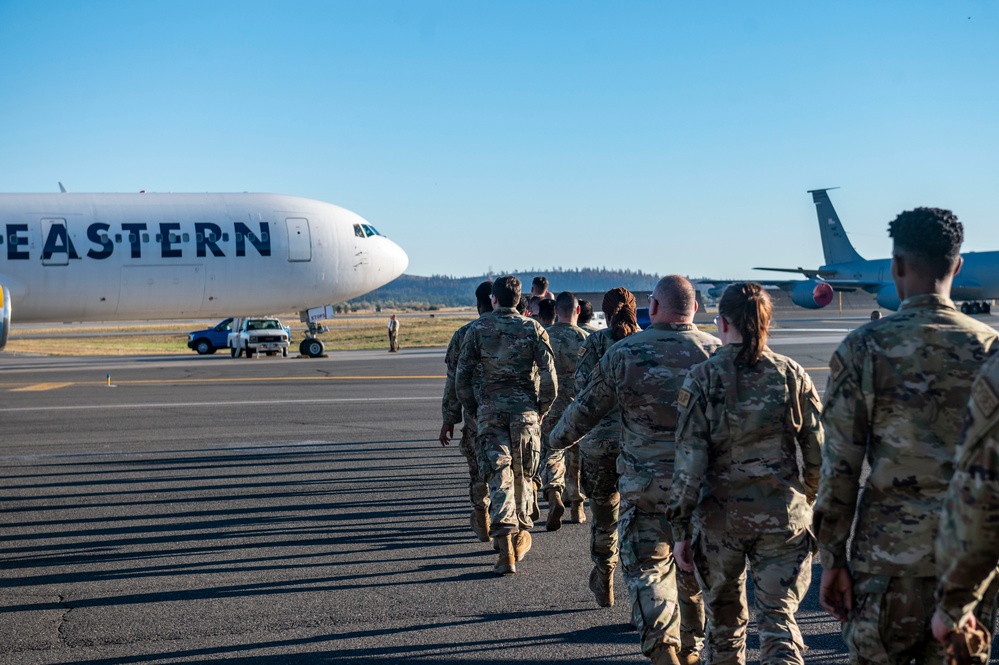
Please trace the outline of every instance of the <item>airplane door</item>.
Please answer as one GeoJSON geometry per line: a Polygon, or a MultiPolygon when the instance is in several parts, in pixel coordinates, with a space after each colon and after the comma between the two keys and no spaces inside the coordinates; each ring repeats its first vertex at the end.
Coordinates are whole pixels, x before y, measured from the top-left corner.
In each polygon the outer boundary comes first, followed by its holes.
{"type": "Polygon", "coordinates": [[[288,260],[293,262],[300,261],[311,261],[312,256],[311,235],[308,219],[304,218],[286,218],[286,224],[288,239],[288,260]]]}
{"type": "Polygon", "coordinates": [[[69,241],[68,231],[65,219],[41,219],[41,225],[43,249],[42,260],[43,265],[68,265],[69,255],[69,241]]]}

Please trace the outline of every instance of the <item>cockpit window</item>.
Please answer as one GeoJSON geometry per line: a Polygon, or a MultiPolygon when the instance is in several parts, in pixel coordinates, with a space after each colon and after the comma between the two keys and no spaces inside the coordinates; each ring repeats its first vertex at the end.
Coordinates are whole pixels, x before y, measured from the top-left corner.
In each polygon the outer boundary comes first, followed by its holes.
{"type": "Polygon", "coordinates": [[[353,225],[355,236],[362,238],[366,237],[366,235],[360,224],[355,224],[353,225]]]}
{"type": "Polygon", "coordinates": [[[368,224],[364,224],[363,227],[368,237],[380,235],[374,228],[368,224]]]}

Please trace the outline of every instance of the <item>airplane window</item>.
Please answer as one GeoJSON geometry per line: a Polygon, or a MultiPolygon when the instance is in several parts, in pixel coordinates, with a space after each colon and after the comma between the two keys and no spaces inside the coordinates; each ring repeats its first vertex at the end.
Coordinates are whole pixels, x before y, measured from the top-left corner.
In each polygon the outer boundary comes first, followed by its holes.
{"type": "Polygon", "coordinates": [[[120,234],[115,234],[115,242],[120,244],[122,241],[122,235],[120,234]]]}
{"type": "Polygon", "coordinates": [[[375,227],[369,225],[368,228],[372,231],[374,235],[381,235],[375,228],[375,227]]]}
{"type": "Polygon", "coordinates": [[[156,241],[156,242],[161,243],[162,241],[162,234],[157,233],[155,237],[156,241]]]}
{"type": "Polygon", "coordinates": [[[203,242],[205,236],[201,233],[197,233],[196,236],[196,240],[199,244],[203,242]]]}
{"type": "Polygon", "coordinates": [[[130,233],[129,235],[129,239],[130,243],[134,243],[137,241],[137,237],[135,233],[130,233]]]}
{"type": "Polygon", "coordinates": [[[243,237],[242,233],[237,233],[235,234],[236,242],[241,242],[243,238],[243,237]]]}
{"type": "Polygon", "coordinates": [[[183,236],[183,242],[188,242],[190,241],[190,237],[189,233],[184,233],[183,236]]]}
{"type": "Polygon", "coordinates": [[[261,235],[261,241],[266,242],[268,239],[268,233],[264,232],[261,235]]]}
{"type": "Polygon", "coordinates": [[[149,234],[147,233],[143,233],[142,236],[142,241],[145,242],[149,242],[149,234]]]}
{"type": "Polygon", "coordinates": [[[0,236],[0,245],[4,244],[3,243],[3,238],[4,237],[0,236]]]}
{"type": "Polygon", "coordinates": [[[363,230],[359,224],[354,224],[354,228],[355,236],[363,238],[366,237],[364,230],[363,230]]]}

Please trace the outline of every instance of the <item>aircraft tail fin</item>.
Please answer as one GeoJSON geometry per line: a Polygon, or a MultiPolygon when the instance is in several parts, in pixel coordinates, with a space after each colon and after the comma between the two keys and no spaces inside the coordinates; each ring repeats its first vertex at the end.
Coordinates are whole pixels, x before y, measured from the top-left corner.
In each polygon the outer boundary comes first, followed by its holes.
{"type": "Polygon", "coordinates": [[[831,188],[810,190],[816,209],[825,261],[826,265],[845,263],[864,260],[856,251],[848,238],[844,229],[827,193],[831,188]]]}

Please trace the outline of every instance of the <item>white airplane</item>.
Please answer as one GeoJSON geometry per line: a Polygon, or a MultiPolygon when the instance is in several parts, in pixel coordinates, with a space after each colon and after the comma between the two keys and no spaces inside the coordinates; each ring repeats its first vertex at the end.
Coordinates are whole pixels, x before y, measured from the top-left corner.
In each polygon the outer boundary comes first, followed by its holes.
{"type": "Polygon", "coordinates": [[[299,197],[269,194],[179,194],[157,193],[121,194],[0,194],[0,350],[7,342],[11,323],[134,320],[262,315],[278,311],[299,311],[310,330],[300,348],[305,355],[321,355],[324,349],[315,336],[320,330],[318,322],[332,315],[330,304],[345,301],[376,289],[401,275],[409,264],[406,253],[357,214],[331,204],[299,197]]]}

